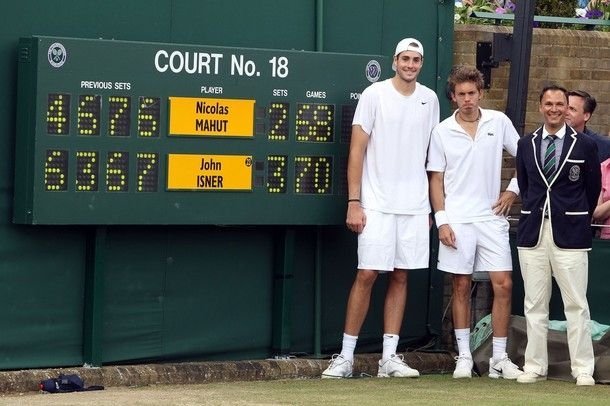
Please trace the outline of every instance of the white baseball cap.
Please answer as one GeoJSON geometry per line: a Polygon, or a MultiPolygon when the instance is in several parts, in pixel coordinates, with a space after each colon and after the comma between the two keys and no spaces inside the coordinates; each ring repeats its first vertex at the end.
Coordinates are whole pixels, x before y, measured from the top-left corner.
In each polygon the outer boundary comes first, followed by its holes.
{"type": "MultiPolygon", "coordinates": [[[[394,57],[395,57],[401,53],[407,51],[413,51],[419,53],[423,59],[424,54],[424,50],[421,42],[414,38],[405,38],[398,43],[395,50],[394,57]]],[[[394,70],[396,70],[396,66],[393,61],[392,68],[394,70]]]]}

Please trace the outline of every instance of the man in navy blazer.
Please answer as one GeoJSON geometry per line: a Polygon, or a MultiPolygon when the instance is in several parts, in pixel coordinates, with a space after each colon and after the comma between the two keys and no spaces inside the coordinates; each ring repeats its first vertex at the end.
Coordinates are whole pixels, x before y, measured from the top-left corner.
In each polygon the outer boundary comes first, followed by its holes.
{"type": "Polygon", "coordinates": [[[544,126],[519,140],[516,159],[518,184],[521,192],[522,208],[517,235],[517,244],[525,292],[524,309],[526,320],[528,341],[525,353],[524,373],[516,379],[521,383],[533,383],[546,379],[548,368],[547,336],[552,276],[556,279],[562,295],[567,323],[567,332],[572,374],[580,386],[593,386],[594,358],[590,329],[590,314],[586,296],[588,277],[588,252],[592,244],[591,220],[601,188],[601,174],[595,141],[565,124],[565,116],[568,106],[567,90],[552,84],[541,91],[539,111],[544,116],[544,126]]]}

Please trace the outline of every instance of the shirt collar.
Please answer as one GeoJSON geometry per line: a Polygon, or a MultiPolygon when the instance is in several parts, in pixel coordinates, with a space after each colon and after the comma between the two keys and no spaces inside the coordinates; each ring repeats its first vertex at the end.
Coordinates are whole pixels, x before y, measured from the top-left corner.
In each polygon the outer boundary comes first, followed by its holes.
{"type": "MultiPolygon", "coordinates": [[[[561,139],[565,136],[566,132],[566,127],[565,122],[562,127],[554,134],[557,138],[561,139]]],[[[545,139],[550,135],[545,126],[543,126],[542,138],[545,139]]]]}
{"type": "MultiPolygon", "coordinates": [[[[489,118],[488,113],[487,115],[486,110],[480,107],[479,108],[479,115],[480,113],[479,119],[479,123],[484,122],[482,121],[487,121],[489,118]]],[[[459,111],[459,109],[457,109],[452,113],[453,120],[459,127],[459,124],[457,120],[457,115],[459,111]]]]}

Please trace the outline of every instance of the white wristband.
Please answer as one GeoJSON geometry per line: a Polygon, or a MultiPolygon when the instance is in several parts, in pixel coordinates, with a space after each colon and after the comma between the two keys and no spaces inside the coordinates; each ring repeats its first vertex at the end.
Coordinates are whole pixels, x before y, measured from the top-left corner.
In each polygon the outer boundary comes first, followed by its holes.
{"type": "Polygon", "coordinates": [[[517,178],[512,178],[510,181],[509,185],[507,186],[506,191],[509,191],[515,193],[519,197],[520,191],[518,184],[517,178]]]}
{"type": "Polygon", "coordinates": [[[440,228],[442,225],[449,224],[449,220],[445,210],[439,210],[441,211],[437,211],[434,215],[437,228],[440,228]]]}

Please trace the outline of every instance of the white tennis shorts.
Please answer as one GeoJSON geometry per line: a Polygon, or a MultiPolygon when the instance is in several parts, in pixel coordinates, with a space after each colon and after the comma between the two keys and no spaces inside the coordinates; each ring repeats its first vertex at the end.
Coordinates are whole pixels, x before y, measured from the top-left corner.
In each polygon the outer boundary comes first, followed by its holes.
{"type": "Polygon", "coordinates": [[[358,269],[374,270],[382,272],[392,271],[396,269],[429,269],[429,215],[404,215],[383,213],[365,208],[366,224],[363,231],[358,237],[358,269]]]}
{"type": "Polygon", "coordinates": [[[512,263],[509,239],[509,223],[504,217],[498,217],[492,220],[470,223],[464,223],[450,224],[456,237],[456,249],[446,246],[439,242],[438,269],[450,273],[467,275],[476,272],[512,271],[512,263]]]}

